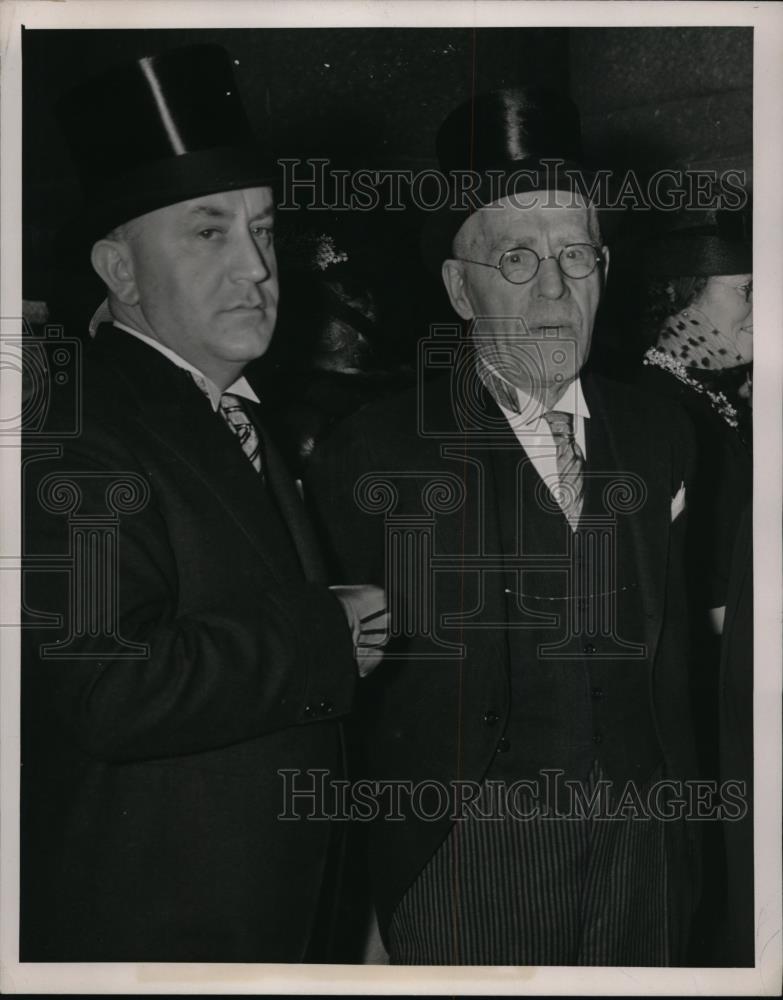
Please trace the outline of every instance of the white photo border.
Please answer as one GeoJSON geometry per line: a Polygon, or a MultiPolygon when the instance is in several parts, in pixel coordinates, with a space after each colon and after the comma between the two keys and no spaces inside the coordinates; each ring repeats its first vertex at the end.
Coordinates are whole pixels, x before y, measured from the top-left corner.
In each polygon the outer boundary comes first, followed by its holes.
{"type": "MultiPolygon", "coordinates": [[[[0,163],[0,298],[1,336],[18,336],[21,313],[21,28],[79,28],[380,27],[581,27],[730,25],[754,27],[754,300],[755,334],[754,401],[755,444],[754,493],[755,689],[754,693],[756,910],[756,969],[638,968],[415,968],[363,966],[18,963],[19,636],[16,629],[0,627],[0,698],[2,721],[0,843],[2,847],[0,945],[0,988],[5,993],[273,994],[652,995],[779,995],[783,963],[781,939],[781,642],[783,561],[781,557],[783,350],[783,210],[780,181],[783,166],[783,4],[618,2],[463,2],[459,0],[392,2],[221,0],[93,0],[62,3],[6,0],[0,9],[2,149],[0,163]]],[[[0,569],[0,622],[18,620],[20,575],[13,555],[19,551],[19,444],[6,436],[0,449],[0,569]]],[[[21,392],[19,372],[0,370],[0,420],[20,411],[21,392]]]]}

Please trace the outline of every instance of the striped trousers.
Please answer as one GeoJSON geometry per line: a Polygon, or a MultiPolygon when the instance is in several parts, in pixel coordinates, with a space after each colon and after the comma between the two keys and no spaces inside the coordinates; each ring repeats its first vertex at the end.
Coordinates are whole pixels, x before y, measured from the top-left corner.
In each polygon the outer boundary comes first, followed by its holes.
{"type": "MultiPolygon", "coordinates": [[[[395,911],[388,934],[391,964],[444,965],[594,965],[661,966],[671,964],[671,951],[668,921],[665,822],[652,818],[579,818],[483,819],[468,815],[454,824],[449,835],[410,888],[395,911]]],[[[589,792],[603,775],[596,763],[586,784],[589,792]]]]}

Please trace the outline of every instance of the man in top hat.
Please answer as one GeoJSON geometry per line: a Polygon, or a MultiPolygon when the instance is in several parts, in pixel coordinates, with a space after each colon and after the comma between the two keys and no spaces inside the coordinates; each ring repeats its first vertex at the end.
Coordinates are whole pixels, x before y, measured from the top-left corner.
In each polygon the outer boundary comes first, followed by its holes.
{"type": "MultiPolygon", "coordinates": [[[[259,420],[258,401],[242,370],[267,350],[275,325],[278,299],[271,161],[254,148],[227,52],[217,46],[195,46],[137,60],[76,91],[60,109],[88,194],[83,216],[87,251],[107,290],[110,321],[101,326],[85,358],[79,435],[36,453],[31,442],[25,478],[28,624],[23,678],[21,956],[23,961],[301,961],[325,956],[315,945],[334,898],[334,830],[324,820],[292,822],[279,769],[341,773],[340,719],[350,708],[357,674],[354,649],[364,616],[373,618],[372,644],[383,637],[383,594],[378,588],[357,586],[331,592],[300,500],[259,420]]],[[[376,665],[381,650],[366,646],[359,654],[362,672],[376,665]]]]}
{"type": "Polygon", "coordinates": [[[594,205],[583,195],[590,177],[578,178],[579,118],[573,103],[549,91],[522,89],[479,96],[451,113],[438,134],[438,153],[443,170],[474,171],[477,185],[455,184],[474,200],[429,224],[426,245],[465,329],[453,335],[436,328],[422,351],[418,391],[364,410],[315,453],[309,484],[344,579],[358,572],[388,587],[393,629],[386,664],[361,691],[366,775],[390,790],[369,830],[369,857],[380,930],[393,964],[665,965],[682,961],[692,905],[695,850],[669,798],[695,770],[689,715],[681,550],[690,462],[689,426],[674,408],[583,371],[610,262],[594,205]]]}

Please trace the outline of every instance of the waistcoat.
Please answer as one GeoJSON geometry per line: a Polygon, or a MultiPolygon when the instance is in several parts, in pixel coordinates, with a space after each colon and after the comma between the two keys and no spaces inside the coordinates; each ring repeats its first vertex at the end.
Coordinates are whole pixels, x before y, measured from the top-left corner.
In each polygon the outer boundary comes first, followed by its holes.
{"type": "Polygon", "coordinates": [[[644,617],[627,519],[633,514],[612,513],[606,492],[621,482],[604,442],[591,440],[585,471],[585,503],[578,530],[574,532],[523,450],[494,452],[493,469],[501,547],[506,561],[507,637],[509,653],[509,709],[488,778],[511,782],[520,778],[540,780],[542,769],[563,771],[563,779],[585,781],[595,759],[616,786],[632,778],[642,783],[655,769],[661,758],[652,710],[650,661],[643,641],[644,617]]]}

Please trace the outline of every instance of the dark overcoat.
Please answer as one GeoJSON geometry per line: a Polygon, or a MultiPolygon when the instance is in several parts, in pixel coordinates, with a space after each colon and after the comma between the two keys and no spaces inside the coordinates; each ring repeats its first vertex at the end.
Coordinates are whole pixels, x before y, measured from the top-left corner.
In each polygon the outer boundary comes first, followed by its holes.
{"type": "Polygon", "coordinates": [[[340,719],[352,704],[356,670],[343,609],[326,587],[302,504],[267,439],[264,486],[234,436],[187,373],[128,333],[102,326],[85,363],[78,435],[41,444],[29,439],[24,463],[25,615],[22,706],[21,959],[31,961],[300,961],[306,959],[330,846],[330,823],[285,820],[281,769],[341,771],[340,719]]]}

